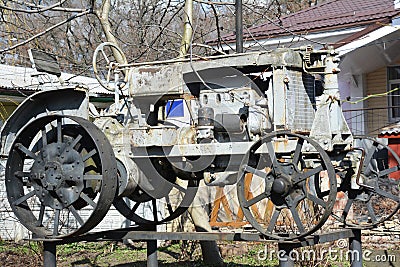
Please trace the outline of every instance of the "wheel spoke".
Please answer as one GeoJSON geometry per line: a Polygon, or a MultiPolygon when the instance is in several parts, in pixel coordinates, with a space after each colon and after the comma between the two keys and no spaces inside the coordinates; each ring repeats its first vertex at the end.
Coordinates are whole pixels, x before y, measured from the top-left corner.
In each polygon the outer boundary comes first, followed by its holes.
{"type": "Polygon", "coordinates": [[[248,172],[265,179],[267,178],[267,174],[266,173],[251,167],[247,165],[246,165],[242,168],[247,172],[248,172]]]}
{"type": "Polygon", "coordinates": [[[17,171],[14,173],[15,177],[21,178],[25,177],[29,177],[31,173],[29,172],[17,171]]]}
{"type": "Polygon", "coordinates": [[[374,224],[378,222],[378,220],[375,213],[374,209],[373,209],[371,201],[368,201],[367,204],[367,209],[370,217],[372,221],[373,224],[374,222],[374,224]]]}
{"type": "Polygon", "coordinates": [[[55,211],[54,225],[53,232],[53,236],[57,236],[58,234],[59,221],[60,217],[60,211],[61,210],[57,209],[55,211]]]}
{"type": "Polygon", "coordinates": [[[44,215],[45,209],[45,205],[41,204],[39,215],[37,222],[36,221],[36,226],[42,226],[44,215]]]}
{"type": "Polygon", "coordinates": [[[81,192],[80,197],[91,206],[94,208],[96,208],[97,204],[87,195],[85,193],[81,192]]]}
{"type": "Polygon", "coordinates": [[[293,204],[290,208],[291,213],[294,220],[300,232],[300,233],[304,233],[305,231],[304,225],[303,224],[300,218],[297,209],[296,211],[296,206],[294,205],[293,204]]]}
{"type": "Polygon", "coordinates": [[[157,207],[156,203],[156,199],[152,199],[152,203],[153,211],[154,222],[158,222],[157,207]]]}
{"type": "Polygon", "coordinates": [[[41,131],[42,135],[42,145],[44,148],[47,144],[47,134],[46,129],[44,129],[41,131]]]}
{"type": "Polygon", "coordinates": [[[57,143],[62,143],[62,120],[63,119],[59,118],[57,120],[57,143]]]}
{"type": "Polygon", "coordinates": [[[374,141],[372,147],[367,150],[366,157],[365,155],[363,166],[365,176],[366,175],[368,175],[370,171],[370,167],[369,165],[374,154],[376,150],[378,144],[374,141]]]}
{"type": "Polygon", "coordinates": [[[130,217],[135,214],[136,210],[137,210],[141,203],[140,202],[136,202],[133,207],[130,211],[127,217],[129,218],[130,217]]]}
{"type": "Polygon", "coordinates": [[[70,147],[73,148],[74,148],[82,138],[82,135],[79,135],[71,142],[70,147]]]}
{"type": "Polygon", "coordinates": [[[103,178],[103,176],[99,174],[85,174],[83,177],[84,180],[102,180],[103,178]]]}
{"type": "Polygon", "coordinates": [[[12,203],[15,206],[17,206],[24,202],[30,198],[35,195],[35,191],[34,190],[16,200],[12,203]]]}
{"type": "Polygon", "coordinates": [[[268,226],[267,231],[268,233],[272,233],[273,230],[277,222],[278,218],[280,214],[280,210],[275,209],[268,226]]]}
{"type": "Polygon", "coordinates": [[[88,153],[82,157],[83,162],[87,161],[87,160],[97,153],[97,151],[98,150],[94,149],[92,150],[88,153]]]}
{"type": "Polygon", "coordinates": [[[349,198],[347,202],[343,211],[341,219],[342,217],[343,221],[345,221],[349,213],[351,207],[354,201],[355,200],[351,198],[351,199],[349,198]]]}
{"type": "Polygon", "coordinates": [[[277,170],[277,172],[281,173],[281,168],[279,162],[277,160],[274,148],[272,142],[268,142],[267,145],[268,153],[272,163],[272,168],[276,170],[277,170]]]}
{"type": "Polygon", "coordinates": [[[313,202],[318,205],[324,208],[326,208],[326,203],[321,199],[317,197],[312,194],[310,194],[308,193],[306,197],[313,202]]]}
{"type": "Polygon", "coordinates": [[[175,183],[172,184],[172,185],[181,192],[184,193],[188,190],[179,185],[175,183]]]}
{"type": "Polygon", "coordinates": [[[75,208],[72,205],[67,208],[71,211],[71,212],[77,221],[80,225],[81,227],[84,223],[84,221],[75,208]]]}
{"type": "Polygon", "coordinates": [[[304,143],[304,139],[300,138],[299,138],[297,143],[295,151],[292,162],[295,165],[297,165],[299,161],[300,160],[302,147],[304,143]]]}
{"type": "Polygon", "coordinates": [[[384,177],[394,172],[399,171],[399,166],[397,166],[383,170],[379,172],[379,177],[384,177]]]}
{"type": "Polygon", "coordinates": [[[376,187],[373,189],[370,190],[381,196],[388,198],[397,202],[398,203],[400,202],[400,198],[399,197],[394,195],[379,188],[376,187]]]}
{"type": "Polygon", "coordinates": [[[311,170],[309,170],[305,172],[301,173],[294,179],[294,183],[299,183],[307,179],[308,178],[317,174],[324,170],[322,165],[319,165],[319,166],[311,170]]]}
{"type": "Polygon", "coordinates": [[[28,156],[33,159],[35,159],[38,157],[35,154],[23,145],[21,143],[17,143],[16,146],[16,148],[23,152],[24,153],[28,156]]]}
{"type": "Polygon", "coordinates": [[[107,55],[106,54],[104,50],[101,50],[101,52],[107,64],[110,64],[110,62],[107,55]]]}
{"type": "Polygon", "coordinates": [[[261,193],[261,194],[245,202],[243,206],[246,208],[247,208],[266,198],[270,196],[265,193],[261,193]]]}
{"type": "Polygon", "coordinates": [[[173,214],[173,210],[172,206],[170,202],[169,196],[167,196],[169,195],[165,196],[165,198],[167,202],[167,206],[168,212],[171,214],[169,215],[173,214]]]}

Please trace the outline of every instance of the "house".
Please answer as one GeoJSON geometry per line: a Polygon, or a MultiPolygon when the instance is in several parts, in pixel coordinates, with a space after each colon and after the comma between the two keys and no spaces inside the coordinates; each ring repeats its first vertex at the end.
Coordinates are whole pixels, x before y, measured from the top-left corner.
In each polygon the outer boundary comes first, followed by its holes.
{"type": "MultiPolygon", "coordinates": [[[[327,0],[317,5],[283,17],[274,21],[244,30],[244,51],[259,50],[265,49],[269,50],[281,47],[298,47],[311,44],[316,50],[332,45],[339,54],[341,61],[340,66],[339,83],[344,113],[350,127],[355,134],[367,134],[375,136],[380,133],[381,129],[400,121],[400,93],[397,89],[400,83],[400,0],[327,0]]],[[[221,46],[226,50],[231,47],[235,48],[235,35],[231,34],[223,37],[225,44],[221,46]]],[[[214,41],[210,45],[217,45],[214,41]]]]}
{"type": "Polygon", "coordinates": [[[88,90],[92,101],[97,107],[102,108],[108,106],[100,103],[107,101],[112,103],[113,93],[101,87],[96,79],[92,77],[80,76],[74,75],[67,73],[61,73],[61,76],[64,81],[64,85],[61,85],[59,79],[54,75],[39,72],[33,68],[29,67],[15,66],[0,64],[0,127],[3,123],[19,104],[28,96],[39,91],[59,88],[63,86],[84,85],[88,90]]]}

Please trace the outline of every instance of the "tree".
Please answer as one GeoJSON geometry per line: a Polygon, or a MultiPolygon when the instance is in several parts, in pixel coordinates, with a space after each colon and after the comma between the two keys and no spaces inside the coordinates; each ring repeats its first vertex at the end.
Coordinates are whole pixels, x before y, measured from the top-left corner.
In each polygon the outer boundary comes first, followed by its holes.
{"type": "MultiPolygon", "coordinates": [[[[27,48],[36,48],[50,52],[59,56],[63,70],[75,73],[79,73],[91,69],[92,55],[97,45],[107,40],[117,41],[130,62],[169,59],[179,56],[180,45],[182,37],[182,27],[185,16],[183,9],[185,0],[39,0],[22,1],[16,0],[0,0],[0,56],[2,61],[9,64],[30,65],[26,52],[27,48]]],[[[214,2],[207,0],[195,0],[193,7],[193,21],[191,26],[193,33],[193,47],[191,51],[195,54],[206,55],[216,52],[203,45],[206,40],[214,39],[235,31],[233,0],[226,0],[226,2],[214,2]]],[[[250,27],[260,24],[316,3],[316,0],[246,0],[244,4],[244,23],[245,31],[250,27]]]]}

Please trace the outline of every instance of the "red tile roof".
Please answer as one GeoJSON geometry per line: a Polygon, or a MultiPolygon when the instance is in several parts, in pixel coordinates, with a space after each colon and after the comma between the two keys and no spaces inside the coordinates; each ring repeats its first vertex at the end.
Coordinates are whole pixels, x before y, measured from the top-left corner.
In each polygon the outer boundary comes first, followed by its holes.
{"type": "MultiPolygon", "coordinates": [[[[304,34],[309,32],[322,31],[334,29],[373,24],[380,22],[389,22],[391,18],[400,15],[400,9],[394,10],[394,0],[328,0],[320,4],[280,18],[280,20],[274,20],[274,23],[271,22],[250,28],[249,30],[253,38],[260,39],[281,35],[290,35],[291,33],[304,34]]],[[[231,34],[223,37],[226,42],[235,41],[235,35],[231,34]]],[[[249,33],[244,30],[244,38],[250,37],[249,33]]]]}

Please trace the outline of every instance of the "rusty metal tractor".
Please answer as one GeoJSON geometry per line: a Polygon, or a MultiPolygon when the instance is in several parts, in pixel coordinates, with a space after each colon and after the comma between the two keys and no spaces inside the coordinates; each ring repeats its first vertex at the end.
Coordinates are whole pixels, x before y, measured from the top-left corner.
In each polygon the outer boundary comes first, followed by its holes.
{"type": "Polygon", "coordinates": [[[353,136],[342,113],[337,77],[339,62],[333,49],[315,51],[309,47],[198,58],[194,57],[167,61],[130,64],[113,60],[117,52],[124,59],[122,51],[112,43],[104,43],[95,50],[93,65],[95,76],[103,87],[114,93],[114,102],[98,113],[90,107],[88,94],[82,86],[68,86],[34,94],[23,102],[4,125],[1,132],[1,154],[7,161],[5,178],[9,203],[20,222],[36,236],[44,238],[62,238],[84,234],[101,222],[112,204],[122,215],[138,224],[161,224],[179,217],[192,203],[201,180],[209,186],[236,185],[238,201],[246,219],[257,231],[270,238],[292,240],[308,236],[322,228],[331,215],[343,226],[374,227],[396,214],[399,208],[399,180],[390,178],[390,174],[399,170],[400,159],[384,141],[353,136]],[[345,193],[347,201],[340,213],[333,211],[338,192],[345,193]],[[146,203],[152,207],[151,217],[139,212],[139,207],[146,203]],[[398,166],[388,166],[383,157],[390,154],[396,159],[398,166]],[[261,215],[252,207],[267,206],[261,215]]]}

